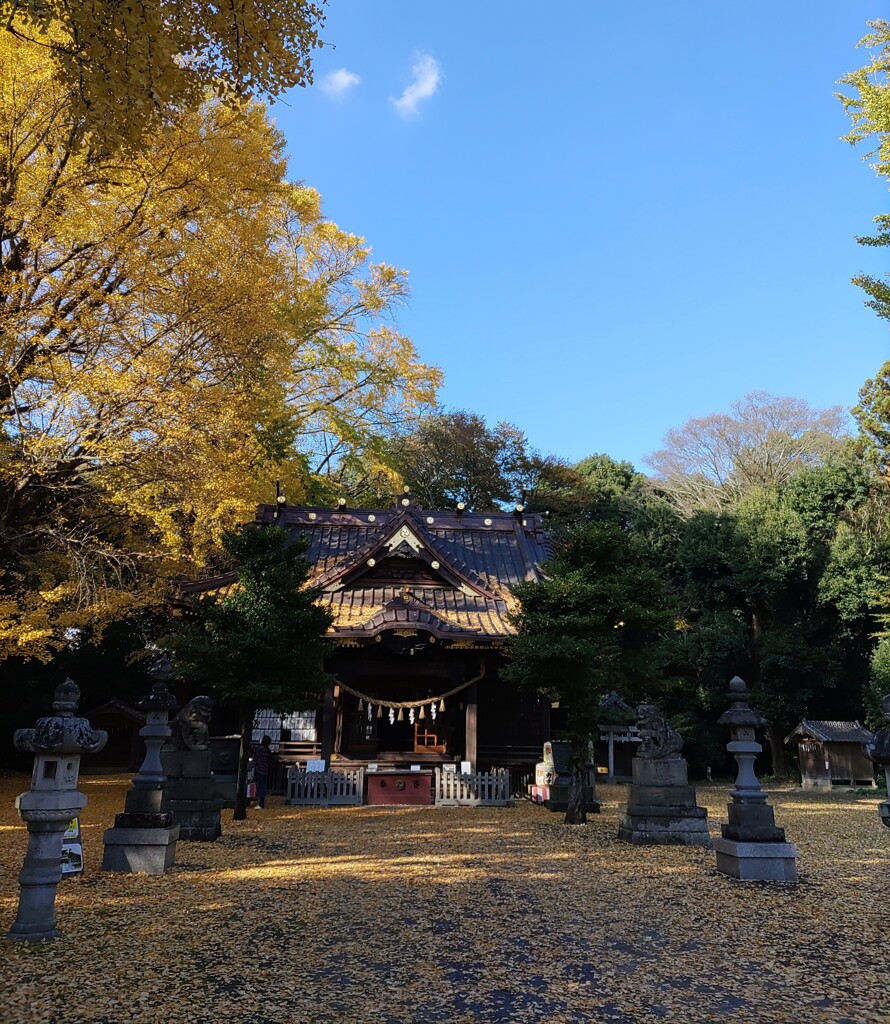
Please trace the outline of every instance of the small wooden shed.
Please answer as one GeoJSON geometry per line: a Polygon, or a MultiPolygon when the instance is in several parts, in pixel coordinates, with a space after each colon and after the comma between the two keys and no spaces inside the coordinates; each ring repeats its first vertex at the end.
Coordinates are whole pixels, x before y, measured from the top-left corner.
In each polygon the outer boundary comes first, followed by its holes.
{"type": "Polygon", "coordinates": [[[145,745],[139,734],[140,729],[145,725],[145,714],[112,697],[108,702],[85,713],[93,728],[104,730],[108,733],[108,740],[103,750],[89,758],[87,768],[118,769],[129,771],[137,770],[145,755],[145,745]]]}
{"type": "Polygon", "coordinates": [[[797,742],[803,789],[829,789],[841,787],[875,787],[874,767],[863,752],[862,745],[873,739],[873,734],[857,721],[803,720],[785,739],[785,745],[797,742]]]}

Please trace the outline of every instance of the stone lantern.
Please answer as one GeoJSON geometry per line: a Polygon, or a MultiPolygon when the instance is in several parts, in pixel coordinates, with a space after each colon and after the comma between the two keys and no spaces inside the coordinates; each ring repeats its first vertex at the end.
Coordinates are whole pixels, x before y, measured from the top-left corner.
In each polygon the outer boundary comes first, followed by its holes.
{"type": "Polygon", "coordinates": [[[179,826],[173,824],[165,799],[166,774],[161,762],[160,749],[171,735],[168,715],[178,706],[175,697],[168,691],[165,678],[158,677],[150,693],[136,704],[146,712],[146,725],[139,731],[146,743],[146,756],[126,797],[124,812],[115,816],[115,826],[104,833],[103,870],[138,873],[163,874],[174,862],[179,826]]]}
{"type": "Polygon", "coordinates": [[[742,880],[797,881],[795,845],[785,841],[785,831],[775,825],[773,808],[769,805],[754,771],[754,761],[763,748],[756,741],[755,728],[767,723],[749,704],[747,686],[737,675],[729,683],[730,708],[719,718],[718,724],[729,726],[732,740],[726,747],[738,763],[737,778],[728,809],[729,822],[721,826],[722,837],[714,840],[713,845],[717,855],[717,871],[742,880]]]}
{"type": "Polygon", "coordinates": [[[87,804],[87,797],[77,790],[80,760],[83,753],[93,753],[103,748],[108,738],[106,732],[93,730],[88,720],[75,716],[81,692],[72,679],[66,679],[55,691],[52,716],[40,718],[33,729],[16,730],[13,742],[17,749],[36,753],[30,790],[16,798],[16,807],[28,827],[29,839],[23,867],[19,876],[20,894],[17,916],[6,938],[13,940],[38,941],[58,938],[60,934],[55,925],[54,904],[57,888],[62,876],[62,856],[63,836],[70,822],[87,804]]]}
{"type": "MultiPolygon", "coordinates": [[[[890,780],[890,694],[886,694],[882,702],[882,707],[886,722],[886,727],[876,732],[874,737],[864,748],[866,756],[875,764],[884,766],[890,780]]],[[[879,817],[884,825],[890,827],[890,794],[888,798],[878,805],[879,817]]]]}

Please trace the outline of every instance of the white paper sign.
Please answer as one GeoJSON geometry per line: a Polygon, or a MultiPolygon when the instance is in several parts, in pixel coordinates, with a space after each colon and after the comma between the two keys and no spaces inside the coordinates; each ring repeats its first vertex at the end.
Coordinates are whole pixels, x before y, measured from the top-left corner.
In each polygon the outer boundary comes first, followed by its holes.
{"type": "Polygon", "coordinates": [[[307,762],[306,772],[324,772],[326,769],[326,761],[323,759],[309,759],[307,762]]]}
{"type": "Polygon", "coordinates": [[[417,764],[414,764],[410,765],[410,770],[413,771],[420,771],[421,769],[421,765],[417,764]]]}
{"type": "Polygon", "coordinates": [[[470,774],[472,771],[472,767],[471,762],[467,761],[461,761],[461,774],[470,774]]]}

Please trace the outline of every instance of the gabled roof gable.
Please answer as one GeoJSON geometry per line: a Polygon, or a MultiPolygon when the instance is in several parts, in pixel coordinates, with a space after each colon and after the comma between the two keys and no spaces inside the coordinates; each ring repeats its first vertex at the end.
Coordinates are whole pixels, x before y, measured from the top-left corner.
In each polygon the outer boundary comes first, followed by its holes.
{"type": "Polygon", "coordinates": [[[497,599],[499,595],[493,592],[469,566],[450,555],[429,532],[419,518],[401,509],[390,521],[383,524],[369,540],[337,565],[331,567],[313,580],[313,585],[327,591],[337,590],[359,580],[361,576],[383,559],[394,554],[401,547],[407,547],[448,585],[469,594],[478,594],[489,599],[497,599]]]}
{"type": "Polygon", "coordinates": [[[810,738],[823,742],[869,743],[875,735],[858,721],[820,720],[812,720],[804,718],[794,730],[783,741],[787,743],[796,738],[810,738]]]}

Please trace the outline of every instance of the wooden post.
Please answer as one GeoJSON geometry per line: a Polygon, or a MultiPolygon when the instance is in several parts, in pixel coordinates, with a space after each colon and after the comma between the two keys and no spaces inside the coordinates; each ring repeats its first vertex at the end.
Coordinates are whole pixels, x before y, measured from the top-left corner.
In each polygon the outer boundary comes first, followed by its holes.
{"type": "Polygon", "coordinates": [[[335,720],[334,743],[334,753],[341,754],[343,750],[344,700],[344,695],[339,686],[335,685],[334,692],[335,720]]]}
{"type": "Polygon", "coordinates": [[[326,767],[329,769],[334,746],[335,725],[334,704],[334,683],[330,682],[325,689],[322,713],[321,742],[321,758],[325,761],[326,767]]]}
{"type": "Polygon", "coordinates": [[[473,684],[467,688],[466,697],[465,760],[470,762],[472,772],[477,770],[477,683],[473,684]]]}
{"type": "Polygon", "coordinates": [[[542,750],[543,744],[551,740],[551,703],[549,697],[544,696],[539,698],[541,702],[542,712],[542,750]]]}

